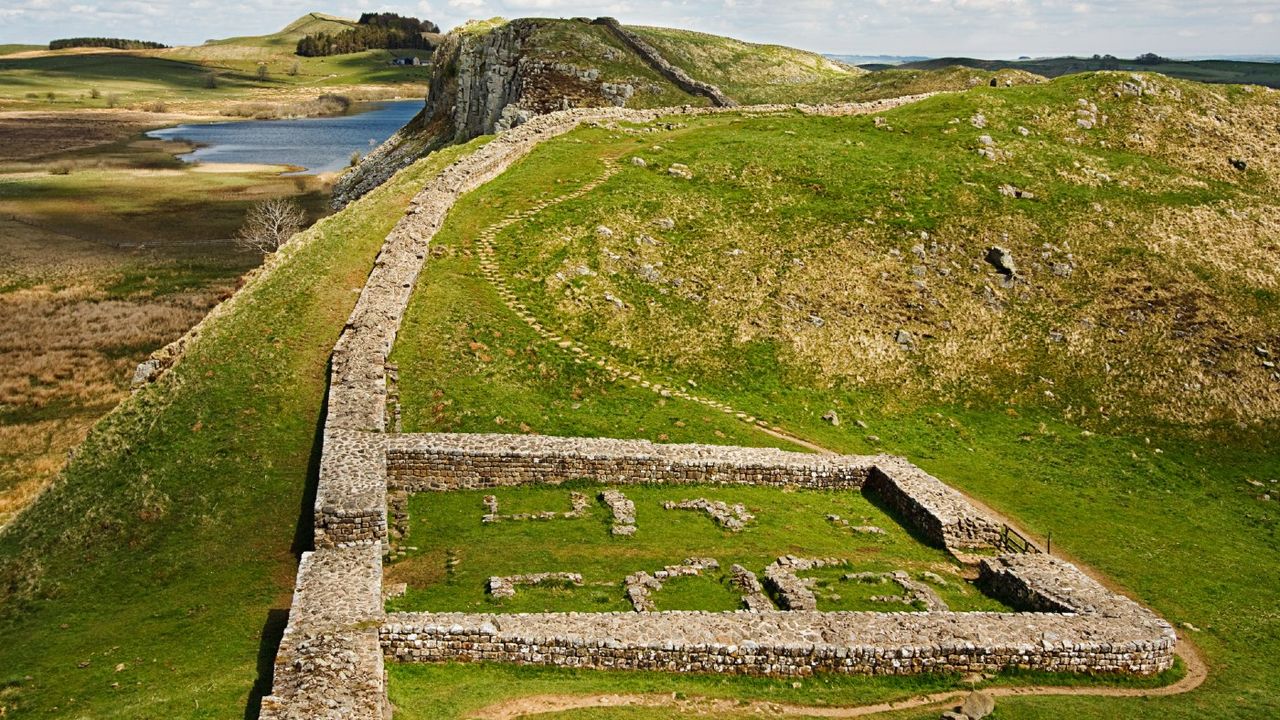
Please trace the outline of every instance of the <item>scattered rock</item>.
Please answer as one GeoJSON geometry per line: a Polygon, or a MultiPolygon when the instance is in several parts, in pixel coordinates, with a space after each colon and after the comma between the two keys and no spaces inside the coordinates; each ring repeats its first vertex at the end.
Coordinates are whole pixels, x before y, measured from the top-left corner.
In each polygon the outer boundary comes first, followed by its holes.
{"type": "Polygon", "coordinates": [[[868,427],[867,423],[860,419],[855,420],[855,425],[860,428],[865,429],[868,427]]]}
{"type": "Polygon", "coordinates": [[[976,128],[981,129],[987,127],[987,119],[983,113],[979,112],[973,115],[970,119],[970,123],[976,128]]]}
{"type": "Polygon", "coordinates": [[[991,714],[995,708],[995,702],[993,697],[988,693],[981,691],[975,691],[966,697],[960,709],[961,713],[972,720],[980,720],[991,714]]]}
{"type": "Polygon", "coordinates": [[[1035,195],[1030,192],[1009,184],[1003,184],[998,187],[1001,195],[1018,199],[1034,199],[1035,195]]]}
{"type": "Polygon", "coordinates": [[[840,421],[838,415],[833,408],[822,415],[822,419],[833,426],[840,426],[840,421]]]}
{"type": "Polygon", "coordinates": [[[675,223],[671,218],[658,218],[653,221],[653,225],[662,230],[673,230],[675,223]]]}
{"type": "Polygon", "coordinates": [[[988,251],[985,257],[986,261],[994,267],[999,272],[1007,277],[1012,277],[1016,275],[1017,271],[1016,265],[1012,254],[1007,250],[998,246],[993,246],[988,251]]]}
{"type": "Polygon", "coordinates": [[[612,238],[614,234],[612,230],[606,226],[602,225],[596,227],[596,233],[598,237],[605,238],[612,238]]]}
{"type": "Polygon", "coordinates": [[[673,163],[668,169],[668,174],[671,176],[683,179],[692,179],[693,175],[687,165],[680,163],[673,163]]]}
{"type": "Polygon", "coordinates": [[[1200,629],[1191,623],[1189,622],[1183,622],[1179,625],[1184,628],[1193,632],[1200,632],[1200,629]]]}
{"type": "Polygon", "coordinates": [[[914,338],[911,332],[904,329],[899,329],[895,334],[895,342],[904,349],[909,349],[913,346],[914,338]]]}
{"type": "Polygon", "coordinates": [[[131,381],[131,388],[136,389],[153,381],[157,378],[160,372],[161,366],[160,362],[155,359],[148,359],[139,364],[136,368],[131,381]]]}
{"type": "Polygon", "coordinates": [[[632,165],[642,168],[646,167],[647,165],[646,161],[642,158],[638,156],[634,156],[631,160],[632,165]]]}
{"type": "Polygon", "coordinates": [[[1022,126],[1017,127],[1017,132],[1021,135],[1025,137],[1030,135],[1030,131],[1026,128],[1022,126]]]}

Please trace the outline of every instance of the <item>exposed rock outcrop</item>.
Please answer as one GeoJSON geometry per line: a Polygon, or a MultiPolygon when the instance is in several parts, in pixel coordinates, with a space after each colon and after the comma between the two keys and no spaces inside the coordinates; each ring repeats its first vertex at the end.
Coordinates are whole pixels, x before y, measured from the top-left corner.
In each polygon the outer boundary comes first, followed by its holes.
{"type": "MultiPolygon", "coordinates": [[[[382,183],[397,171],[437,148],[517,127],[533,117],[560,110],[582,107],[631,107],[638,96],[657,97],[653,77],[628,76],[625,71],[604,72],[599,67],[614,64],[631,52],[604,27],[574,22],[576,44],[571,51],[557,51],[552,31],[564,31],[563,20],[520,19],[500,22],[468,23],[445,36],[433,55],[433,74],[423,111],[339,180],[334,189],[333,205],[339,209],[382,183]]],[[[638,72],[653,64],[649,58],[633,58],[638,72]]]]}

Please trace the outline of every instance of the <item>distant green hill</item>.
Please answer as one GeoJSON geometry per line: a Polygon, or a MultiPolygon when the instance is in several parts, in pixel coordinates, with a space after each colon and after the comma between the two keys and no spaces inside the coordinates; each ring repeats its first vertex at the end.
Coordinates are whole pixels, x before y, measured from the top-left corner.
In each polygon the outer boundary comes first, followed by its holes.
{"type": "Polygon", "coordinates": [[[43,45],[17,44],[0,44],[0,56],[21,52],[36,51],[44,49],[43,45]]]}
{"type": "Polygon", "coordinates": [[[1183,61],[1163,59],[1163,62],[1145,63],[1130,59],[1103,57],[1064,57],[1010,61],[1004,60],[986,60],[962,57],[946,57],[897,65],[901,69],[934,70],[951,66],[962,66],[987,70],[1018,69],[1047,77],[1055,77],[1075,73],[1109,70],[1156,72],[1172,77],[1212,83],[1254,84],[1280,88],[1280,63],[1250,62],[1235,60],[1209,60],[1183,61]]]}
{"type": "Polygon", "coordinates": [[[291,52],[297,41],[306,36],[324,32],[334,34],[354,27],[358,24],[353,20],[320,13],[309,13],[300,17],[276,33],[258,36],[245,36],[207,41],[204,46],[218,46],[231,45],[265,47],[283,49],[291,52]]]}
{"type": "Polygon", "coordinates": [[[296,20],[275,34],[213,40],[199,46],[144,50],[111,50],[88,52],[78,49],[39,52],[42,46],[0,45],[0,108],[70,110],[85,107],[137,107],[142,103],[173,103],[232,100],[256,89],[287,90],[293,87],[337,87],[359,85],[426,85],[428,71],[421,67],[398,67],[390,64],[394,56],[413,55],[426,61],[431,52],[408,50],[377,50],[318,58],[302,58],[293,53],[300,38],[319,32],[340,32],[356,25],[354,21],[313,12],[296,20]],[[30,56],[10,57],[19,52],[32,52],[30,56]],[[265,68],[266,77],[258,75],[265,68]]]}

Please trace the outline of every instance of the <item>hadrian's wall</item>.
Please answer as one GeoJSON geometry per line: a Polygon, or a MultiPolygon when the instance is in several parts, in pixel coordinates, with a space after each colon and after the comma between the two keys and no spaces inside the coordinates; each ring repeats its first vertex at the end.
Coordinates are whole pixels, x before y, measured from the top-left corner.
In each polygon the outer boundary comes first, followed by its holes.
{"type": "MultiPolygon", "coordinates": [[[[596,107],[539,116],[450,165],[430,180],[388,237],[333,354],[321,469],[315,509],[316,549],[301,560],[288,626],[277,653],[272,694],[263,699],[261,717],[267,720],[335,719],[383,720],[388,714],[382,653],[401,660],[490,659],[596,667],[689,669],[800,675],[817,670],[882,673],[1013,664],[1052,669],[1151,673],[1172,663],[1173,632],[1168,625],[1127,599],[1116,599],[1069,566],[1070,571],[1035,560],[999,558],[983,566],[987,586],[1030,607],[1073,610],[1069,613],[993,614],[940,613],[884,614],[753,613],[502,616],[410,614],[387,620],[382,609],[381,562],[387,535],[387,487],[416,490],[548,482],[585,475],[613,482],[713,482],[788,485],[870,491],[938,545],[956,549],[989,543],[998,522],[983,515],[958,493],[904,461],[888,458],[824,457],[769,450],[655,445],[644,442],[449,436],[399,436],[386,434],[386,362],[431,239],[457,198],[500,174],[540,143],[590,121],[644,122],[667,114],[722,112],[716,108],[636,111],[596,107]],[[659,648],[652,643],[663,631],[669,636],[659,648]]],[[[921,98],[917,96],[869,103],[814,107],[758,106],[739,111],[765,113],[792,110],[827,116],[878,112],[921,98]]]]}
{"type": "Polygon", "coordinates": [[[1176,637],[1170,625],[1129,599],[1113,594],[1071,565],[1039,553],[1001,558],[984,563],[984,573],[1002,577],[992,590],[1015,589],[1018,595],[1007,600],[1031,600],[1037,592],[1054,592],[1056,606],[1054,612],[771,612],[552,613],[530,614],[402,613],[390,614],[380,634],[387,656],[399,662],[492,661],[598,669],[626,669],[792,676],[823,672],[882,675],[927,672],[997,672],[1010,667],[1057,672],[1103,672],[1153,674],[1171,668],[1176,637]]]}
{"type": "Polygon", "coordinates": [[[596,18],[593,24],[601,25],[608,29],[625,44],[638,54],[652,68],[685,92],[706,97],[715,105],[721,107],[734,107],[738,104],[716,86],[693,78],[681,68],[670,63],[659,51],[638,35],[627,29],[615,19],[610,17],[596,18]]]}
{"type": "Polygon", "coordinates": [[[714,483],[805,487],[815,489],[860,489],[877,458],[854,456],[827,456],[783,451],[769,448],[747,448],[686,444],[659,444],[638,440],[483,434],[403,434],[390,437],[386,452],[386,480],[390,489],[414,492],[488,488],[554,482],[587,477],[601,483],[714,483]]]}
{"type": "Polygon", "coordinates": [[[999,546],[1003,523],[976,508],[959,492],[901,458],[881,457],[869,474],[864,492],[885,504],[934,544],[952,550],[999,546]]]}

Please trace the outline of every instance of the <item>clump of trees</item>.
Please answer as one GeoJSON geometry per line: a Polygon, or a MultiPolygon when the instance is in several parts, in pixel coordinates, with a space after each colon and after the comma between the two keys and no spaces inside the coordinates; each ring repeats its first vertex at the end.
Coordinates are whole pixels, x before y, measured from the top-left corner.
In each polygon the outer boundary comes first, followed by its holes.
{"type": "Polygon", "coordinates": [[[247,214],[243,225],[238,232],[234,240],[237,247],[266,254],[273,253],[304,227],[306,220],[305,212],[293,201],[285,198],[273,198],[254,205],[247,214]]]}
{"type": "Polygon", "coordinates": [[[315,57],[360,52],[372,49],[407,49],[432,50],[435,43],[425,35],[439,33],[439,27],[432,22],[390,13],[366,13],[361,16],[357,25],[336,34],[320,33],[302,38],[297,45],[296,54],[307,57],[315,57]]]}
{"type": "Polygon", "coordinates": [[[79,37],[54,40],[49,43],[49,50],[57,50],[71,48],[108,48],[126,50],[164,49],[170,46],[161,43],[146,41],[116,38],[94,37],[79,37]]]}

